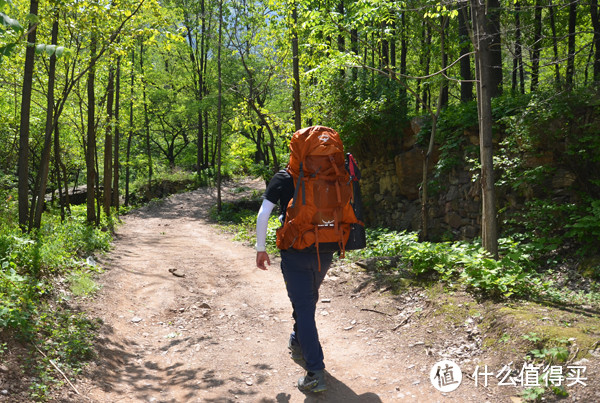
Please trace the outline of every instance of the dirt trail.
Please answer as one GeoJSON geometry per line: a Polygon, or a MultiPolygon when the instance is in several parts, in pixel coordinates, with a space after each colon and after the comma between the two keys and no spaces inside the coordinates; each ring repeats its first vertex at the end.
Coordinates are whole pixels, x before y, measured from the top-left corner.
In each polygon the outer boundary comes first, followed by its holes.
{"type": "MultiPolygon", "coordinates": [[[[398,328],[398,301],[387,299],[378,292],[364,292],[356,285],[361,283],[343,264],[333,268],[323,285],[317,312],[319,329],[327,364],[329,390],[319,395],[303,394],[294,386],[303,370],[289,358],[286,346],[291,326],[291,307],[285,291],[278,261],[273,261],[270,270],[263,272],[254,267],[255,253],[253,249],[236,242],[207,221],[208,210],[215,200],[214,190],[201,189],[190,193],[175,195],[128,214],[118,229],[114,249],[101,261],[106,271],[99,279],[102,289],[94,300],[82,307],[92,315],[102,319],[101,337],[98,343],[99,357],[76,384],[84,399],[71,393],[67,400],[105,402],[376,402],[403,401],[426,402],[485,402],[510,401],[493,395],[492,391],[466,384],[453,393],[441,394],[429,382],[429,370],[439,358],[428,355],[421,340],[423,336],[409,325],[398,328]]],[[[243,183],[248,188],[262,188],[261,181],[243,183]]],[[[412,303],[406,296],[407,304],[423,302],[416,294],[412,303]]],[[[224,194],[232,197],[231,189],[224,194]]]]}

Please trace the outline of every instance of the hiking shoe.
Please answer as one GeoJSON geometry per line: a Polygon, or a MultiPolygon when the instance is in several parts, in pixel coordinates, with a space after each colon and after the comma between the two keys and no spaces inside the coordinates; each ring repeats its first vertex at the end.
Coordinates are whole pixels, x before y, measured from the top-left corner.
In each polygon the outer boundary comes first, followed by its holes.
{"type": "Polygon", "coordinates": [[[298,387],[301,391],[306,392],[324,392],[327,388],[325,381],[325,375],[324,370],[314,371],[315,372],[308,371],[306,375],[302,377],[298,380],[298,387]]]}
{"type": "Polygon", "coordinates": [[[293,342],[291,336],[288,343],[288,348],[290,352],[291,358],[297,363],[303,367],[304,367],[305,363],[305,361],[302,352],[301,346],[295,342],[293,342]]]}

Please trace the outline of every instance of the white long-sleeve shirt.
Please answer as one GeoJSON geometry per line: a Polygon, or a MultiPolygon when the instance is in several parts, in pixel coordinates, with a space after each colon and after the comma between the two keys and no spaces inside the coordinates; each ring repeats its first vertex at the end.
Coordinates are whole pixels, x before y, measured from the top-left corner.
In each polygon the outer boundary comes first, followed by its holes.
{"type": "Polygon", "coordinates": [[[269,218],[272,211],[275,206],[275,204],[266,199],[264,199],[260,208],[257,216],[256,227],[256,243],[255,248],[257,252],[266,251],[266,240],[268,225],[269,218]]]}

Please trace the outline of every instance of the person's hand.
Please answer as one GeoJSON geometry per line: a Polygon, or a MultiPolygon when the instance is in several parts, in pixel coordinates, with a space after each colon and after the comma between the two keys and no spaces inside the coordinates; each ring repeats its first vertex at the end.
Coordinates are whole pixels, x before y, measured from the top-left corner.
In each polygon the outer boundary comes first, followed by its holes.
{"type": "Polygon", "coordinates": [[[268,255],[265,251],[258,251],[256,257],[256,264],[259,269],[263,270],[267,270],[267,268],[265,265],[265,261],[270,267],[270,259],[268,255]]]}

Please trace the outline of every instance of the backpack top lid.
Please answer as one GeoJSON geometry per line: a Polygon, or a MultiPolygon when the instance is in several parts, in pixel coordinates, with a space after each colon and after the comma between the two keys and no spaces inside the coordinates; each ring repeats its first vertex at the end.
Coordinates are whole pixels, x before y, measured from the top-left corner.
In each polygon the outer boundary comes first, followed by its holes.
{"type": "MultiPolygon", "coordinates": [[[[301,129],[295,132],[292,138],[289,146],[291,151],[288,171],[294,176],[299,174],[299,167],[308,155],[315,156],[326,156],[338,153],[344,156],[343,144],[339,135],[334,129],[327,127],[318,125],[301,129]]],[[[303,168],[306,172],[307,167],[303,168]]]]}

